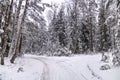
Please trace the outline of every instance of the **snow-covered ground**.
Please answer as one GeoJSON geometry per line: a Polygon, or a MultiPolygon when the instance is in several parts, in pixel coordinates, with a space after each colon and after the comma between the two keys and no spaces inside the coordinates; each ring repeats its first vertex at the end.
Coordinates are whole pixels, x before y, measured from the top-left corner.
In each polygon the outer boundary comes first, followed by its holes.
{"type": "Polygon", "coordinates": [[[11,64],[9,63],[9,59],[6,59],[6,64],[3,66],[0,65],[0,80],[120,80],[120,67],[113,67],[110,63],[111,69],[107,70],[100,70],[100,66],[104,64],[105,64],[100,61],[101,57],[101,55],[82,55],[71,57],[51,57],[39,56],[29,55],[25,55],[21,58],[17,58],[15,64],[11,64]]]}

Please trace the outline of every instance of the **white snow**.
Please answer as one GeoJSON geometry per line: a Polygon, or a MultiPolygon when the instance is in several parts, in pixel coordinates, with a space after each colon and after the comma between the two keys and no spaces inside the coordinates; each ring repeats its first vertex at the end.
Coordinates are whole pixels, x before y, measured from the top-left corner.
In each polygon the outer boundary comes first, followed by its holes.
{"type": "MultiPolygon", "coordinates": [[[[106,63],[104,63],[100,62],[101,56],[100,54],[97,55],[81,55],[69,57],[53,57],[39,56],[29,55],[25,55],[22,57],[17,59],[15,64],[11,64],[9,63],[9,59],[6,59],[6,64],[3,66],[0,65],[0,80],[120,80],[120,75],[119,77],[120,71],[120,67],[113,67],[112,64],[109,64],[111,68],[112,69],[106,70],[100,70],[100,66],[106,63]]],[[[106,64],[108,64],[107,62],[106,64]]]]}
{"type": "Polygon", "coordinates": [[[0,33],[3,33],[5,31],[2,29],[0,29],[0,33]]]}

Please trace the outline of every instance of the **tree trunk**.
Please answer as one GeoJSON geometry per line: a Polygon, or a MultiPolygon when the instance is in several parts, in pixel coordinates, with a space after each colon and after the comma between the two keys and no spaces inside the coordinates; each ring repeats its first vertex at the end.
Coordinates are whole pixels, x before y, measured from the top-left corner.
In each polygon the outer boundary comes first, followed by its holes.
{"type": "Polygon", "coordinates": [[[2,52],[1,57],[1,65],[4,65],[4,58],[6,50],[7,42],[7,36],[5,32],[4,39],[4,43],[2,52]]]}
{"type": "Polygon", "coordinates": [[[18,26],[18,22],[21,8],[22,4],[22,1],[24,0],[19,0],[19,6],[18,4],[17,15],[16,13],[14,20],[15,18],[14,26],[13,24],[13,28],[12,32],[13,30],[12,36],[12,40],[9,53],[10,54],[15,51],[15,48],[16,36],[15,34],[17,34],[15,30],[15,28],[19,27],[18,26]]]}
{"type": "Polygon", "coordinates": [[[74,7],[75,5],[74,10],[74,15],[75,13],[74,18],[74,22],[75,20],[74,26],[74,30],[73,43],[73,51],[74,55],[76,53],[78,53],[78,42],[77,38],[78,40],[77,36],[78,32],[77,27],[77,2],[79,1],[75,0],[75,2],[74,7]]]}
{"type": "Polygon", "coordinates": [[[20,47],[21,37],[22,39],[22,33],[24,25],[24,23],[25,19],[28,6],[28,0],[26,0],[26,3],[23,15],[20,27],[19,31],[16,45],[15,50],[15,52],[12,57],[10,61],[12,63],[14,63],[15,60],[18,55],[20,47]]]}
{"type": "Polygon", "coordinates": [[[1,55],[1,65],[4,65],[4,57],[8,55],[7,54],[6,52],[8,43],[7,41],[8,41],[7,29],[9,25],[11,16],[11,12],[13,3],[13,0],[12,0],[10,5],[8,5],[6,9],[5,20],[5,24],[3,28],[4,32],[3,35],[3,39],[4,41],[1,55]]]}
{"type": "Polygon", "coordinates": [[[2,22],[3,10],[3,6],[4,5],[0,4],[0,28],[2,28],[1,25],[2,27],[2,22]]]}
{"type": "Polygon", "coordinates": [[[91,13],[91,9],[89,9],[90,14],[89,19],[90,32],[90,51],[94,52],[93,51],[93,29],[92,20],[91,13]]]}

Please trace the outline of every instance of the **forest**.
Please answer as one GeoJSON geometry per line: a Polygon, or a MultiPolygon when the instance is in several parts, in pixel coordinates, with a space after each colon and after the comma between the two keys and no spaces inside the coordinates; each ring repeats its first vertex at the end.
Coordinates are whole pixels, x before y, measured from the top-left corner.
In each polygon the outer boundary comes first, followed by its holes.
{"type": "MultiPolygon", "coordinates": [[[[16,62],[18,57],[18,59],[24,55],[29,54],[39,56],[46,56],[48,57],[55,56],[59,57],[64,56],[69,57],[75,55],[92,55],[101,54],[101,60],[105,63],[108,59],[108,55],[111,55],[112,59],[112,62],[113,66],[120,66],[120,4],[120,0],[64,0],[61,4],[53,2],[49,3],[44,2],[44,0],[0,0],[0,63],[1,65],[5,65],[5,60],[9,59],[8,61],[12,64],[16,62]]],[[[111,66],[105,65],[100,67],[103,69],[107,69],[111,66]]],[[[44,80],[50,80],[48,79],[41,79],[44,80]]],[[[91,70],[89,66],[87,67],[91,70]]]]}

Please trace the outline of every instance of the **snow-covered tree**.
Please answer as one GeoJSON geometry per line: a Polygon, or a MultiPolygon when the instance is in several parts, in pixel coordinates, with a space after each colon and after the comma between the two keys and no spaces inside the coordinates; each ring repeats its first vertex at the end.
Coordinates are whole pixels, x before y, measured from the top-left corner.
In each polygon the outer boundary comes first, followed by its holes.
{"type": "Polygon", "coordinates": [[[98,44],[98,50],[101,51],[108,51],[111,47],[111,42],[110,31],[108,25],[105,23],[107,19],[108,15],[108,9],[110,8],[106,8],[106,4],[105,6],[106,0],[101,0],[100,5],[99,19],[98,28],[99,28],[98,32],[99,34],[97,35],[99,35],[98,39],[99,37],[98,44]]]}

